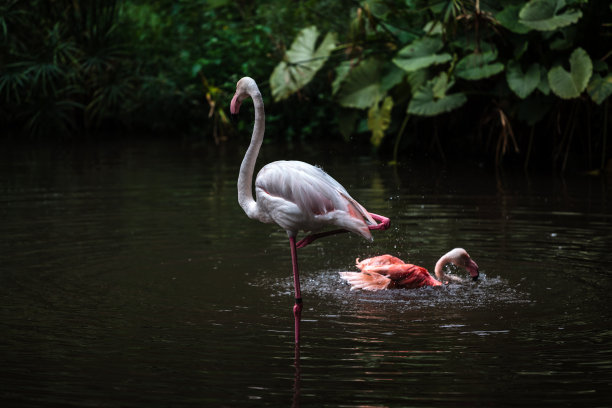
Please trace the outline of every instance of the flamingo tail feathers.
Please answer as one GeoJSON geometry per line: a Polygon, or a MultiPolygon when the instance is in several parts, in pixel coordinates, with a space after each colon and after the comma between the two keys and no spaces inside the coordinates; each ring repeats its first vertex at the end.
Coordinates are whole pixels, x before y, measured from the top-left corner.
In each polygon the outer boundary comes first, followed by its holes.
{"type": "Polygon", "coordinates": [[[348,282],[351,286],[351,291],[359,289],[363,290],[374,291],[388,289],[391,283],[391,279],[377,273],[357,272],[339,272],[341,278],[348,282]]]}

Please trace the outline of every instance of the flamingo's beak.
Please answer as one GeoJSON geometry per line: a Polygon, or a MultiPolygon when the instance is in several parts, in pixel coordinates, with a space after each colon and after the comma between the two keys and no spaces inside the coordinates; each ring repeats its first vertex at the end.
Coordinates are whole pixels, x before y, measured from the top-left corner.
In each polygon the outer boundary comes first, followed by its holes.
{"type": "Polygon", "coordinates": [[[470,259],[469,260],[466,269],[468,270],[471,276],[473,281],[477,281],[479,277],[479,270],[478,266],[474,260],[470,259]]]}
{"type": "Polygon", "coordinates": [[[240,101],[239,96],[237,92],[233,97],[230,106],[230,111],[232,115],[234,115],[238,114],[241,104],[241,99],[240,101]]]}

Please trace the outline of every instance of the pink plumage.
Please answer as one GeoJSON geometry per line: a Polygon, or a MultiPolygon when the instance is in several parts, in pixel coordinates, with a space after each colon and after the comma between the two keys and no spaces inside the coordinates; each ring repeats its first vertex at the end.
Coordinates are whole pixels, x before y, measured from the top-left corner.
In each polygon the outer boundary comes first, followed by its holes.
{"type": "Polygon", "coordinates": [[[362,272],[340,272],[340,276],[351,285],[351,290],[359,289],[373,291],[396,288],[407,289],[413,289],[425,286],[439,286],[452,280],[456,282],[462,281],[461,278],[445,275],[443,270],[446,265],[452,264],[465,269],[469,272],[473,280],[477,279],[479,274],[478,265],[473,261],[465,250],[461,248],[456,248],[442,256],[436,264],[435,273],[439,280],[435,279],[425,268],[413,264],[409,264],[396,257],[387,254],[366,259],[362,261],[356,260],[356,267],[362,272]]]}

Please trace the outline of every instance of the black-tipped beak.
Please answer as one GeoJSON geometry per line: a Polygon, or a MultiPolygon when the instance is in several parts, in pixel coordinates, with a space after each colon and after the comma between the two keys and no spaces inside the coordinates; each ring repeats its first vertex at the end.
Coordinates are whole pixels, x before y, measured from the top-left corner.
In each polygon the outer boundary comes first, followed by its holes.
{"type": "Polygon", "coordinates": [[[471,258],[466,268],[469,272],[472,278],[472,281],[477,281],[479,277],[479,269],[477,264],[471,258]]]}

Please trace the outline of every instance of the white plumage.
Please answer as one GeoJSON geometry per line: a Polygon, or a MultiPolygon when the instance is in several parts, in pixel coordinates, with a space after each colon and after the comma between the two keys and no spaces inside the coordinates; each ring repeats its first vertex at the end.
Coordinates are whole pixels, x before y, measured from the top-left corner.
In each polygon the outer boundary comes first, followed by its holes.
{"type": "Polygon", "coordinates": [[[252,180],[257,156],[261,147],[265,131],[265,119],[264,106],[261,94],[254,80],[247,76],[238,81],[235,94],[231,101],[230,110],[232,114],[238,113],[243,100],[252,97],[255,111],[255,121],[251,141],[241,165],[237,185],[239,203],[249,217],[265,223],[276,223],[286,231],[289,237],[292,258],[296,303],[294,307],[295,323],[295,343],[299,344],[299,329],[302,306],[297,257],[297,249],[306,246],[315,239],[335,233],[349,231],[359,234],[368,240],[372,240],[371,229],[386,229],[389,225],[389,219],[369,212],[349,195],[345,188],[320,168],[298,161],[277,161],[264,166],[259,172],[255,181],[255,200],[252,194],[252,180]],[[296,237],[299,231],[316,232],[331,226],[339,229],[309,235],[296,244],[296,237]]]}

